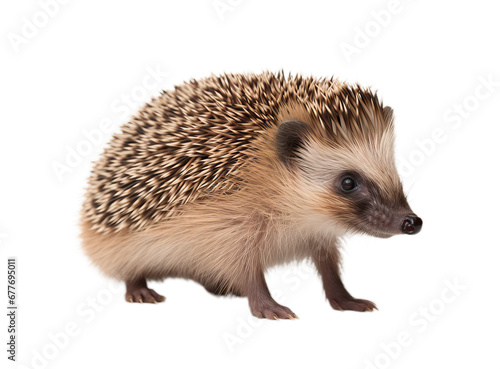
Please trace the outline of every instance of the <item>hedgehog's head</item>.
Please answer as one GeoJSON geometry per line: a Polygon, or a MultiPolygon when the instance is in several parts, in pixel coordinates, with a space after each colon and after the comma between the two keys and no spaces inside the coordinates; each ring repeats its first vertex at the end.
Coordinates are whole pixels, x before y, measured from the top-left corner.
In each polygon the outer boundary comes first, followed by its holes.
{"type": "Polygon", "coordinates": [[[301,206],[316,223],[326,226],[330,225],[340,230],[368,234],[383,238],[398,234],[417,234],[422,226],[422,220],[414,214],[407,202],[395,165],[394,154],[394,135],[392,109],[371,103],[370,109],[358,109],[354,115],[352,110],[342,116],[342,110],[334,119],[341,122],[332,127],[324,123],[305,122],[301,120],[285,120],[279,125],[276,137],[278,156],[299,183],[300,192],[307,192],[305,196],[297,197],[297,201],[305,200],[301,206]]]}

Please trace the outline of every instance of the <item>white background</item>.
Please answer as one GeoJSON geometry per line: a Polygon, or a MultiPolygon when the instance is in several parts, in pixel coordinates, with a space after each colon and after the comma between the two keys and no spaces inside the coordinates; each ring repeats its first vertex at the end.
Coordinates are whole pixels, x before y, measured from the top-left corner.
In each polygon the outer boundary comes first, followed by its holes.
{"type": "Polygon", "coordinates": [[[148,367],[183,368],[211,367],[230,368],[306,367],[333,368],[386,368],[499,367],[499,313],[498,170],[500,126],[500,23],[494,1],[401,1],[396,7],[388,1],[181,1],[72,1],[47,8],[48,0],[3,2],[0,11],[1,35],[0,236],[2,257],[0,263],[2,363],[6,363],[6,256],[18,257],[18,362],[22,368],[133,368],[148,367]],[[267,280],[278,301],[290,307],[301,319],[294,321],[257,321],[251,317],[246,298],[215,298],[194,282],[173,279],[151,285],[168,300],[158,305],[126,304],[123,298],[124,285],[112,283],[91,266],[80,249],[77,223],[86,177],[111,133],[104,134],[89,147],[85,133],[98,131],[102,121],[112,121],[115,132],[149,97],[186,80],[224,72],[280,71],[328,76],[373,87],[396,113],[398,161],[411,206],[424,220],[423,230],[417,237],[400,236],[385,240],[357,236],[346,240],[344,276],[346,286],[354,296],[375,301],[381,311],[362,313],[333,311],[325,300],[318,275],[306,264],[270,270],[267,280]],[[53,166],[67,165],[68,153],[84,146],[89,150],[59,178],[53,166]],[[142,85],[152,68],[162,71],[155,84],[142,85]],[[131,108],[123,101],[131,97],[131,108]]]}

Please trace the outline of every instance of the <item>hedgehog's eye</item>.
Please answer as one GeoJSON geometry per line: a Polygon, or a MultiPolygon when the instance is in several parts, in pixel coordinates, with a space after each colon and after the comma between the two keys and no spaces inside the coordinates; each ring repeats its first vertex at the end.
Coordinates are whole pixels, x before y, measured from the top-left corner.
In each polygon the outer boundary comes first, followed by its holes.
{"type": "Polygon", "coordinates": [[[344,191],[348,192],[354,190],[357,186],[357,184],[355,180],[351,177],[344,177],[341,182],[341,186],[344,191]]]}

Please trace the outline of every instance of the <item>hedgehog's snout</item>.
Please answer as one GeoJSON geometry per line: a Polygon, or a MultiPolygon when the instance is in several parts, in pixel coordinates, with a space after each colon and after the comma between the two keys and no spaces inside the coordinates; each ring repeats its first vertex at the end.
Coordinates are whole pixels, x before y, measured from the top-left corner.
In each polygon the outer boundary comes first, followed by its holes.
{"type": "Polygon", "coordinates": [[[401,224],[401,231],[406,234],[415,234],[419,233],[422,227],[423,222],[422,219],[417,216],[413,214],[411,215],[406,216],[401,224]]]}

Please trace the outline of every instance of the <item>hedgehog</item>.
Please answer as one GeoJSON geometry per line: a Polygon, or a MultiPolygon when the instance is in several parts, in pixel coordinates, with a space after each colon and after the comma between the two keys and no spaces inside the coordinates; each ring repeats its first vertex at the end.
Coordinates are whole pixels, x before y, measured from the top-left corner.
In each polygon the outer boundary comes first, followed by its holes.
{"type": "Polygon", "coordinates": [[[423,222],[410,208],[395,165],[393,109],[382,104],[376,93],[358,84],[349,84],[334,78],[321,78],[266,72],[258,74],[227,74],[186,82],[153,98],[115,134],[94,166],[89,179],[81,214],[81,235],[84,252],[105,275],[126,283],[126,302],[160,303],[166,299],[148,286],[146,281],[160,281],[170,277],[195,280],[213,294],[247,297],[252,316],[270,319],[296,319],[297,315],[273,299],[265,280],[265,273],[271,267],[296,261],[308,260],[314,264],[321,278],[327,300],[334,310],[373,311],[377,306],[371,301],[355,298],[346,290],[341,278],[341,241],[349,234],[364,234],[384,238],[399,234],[418,234],[423,222]]]}

